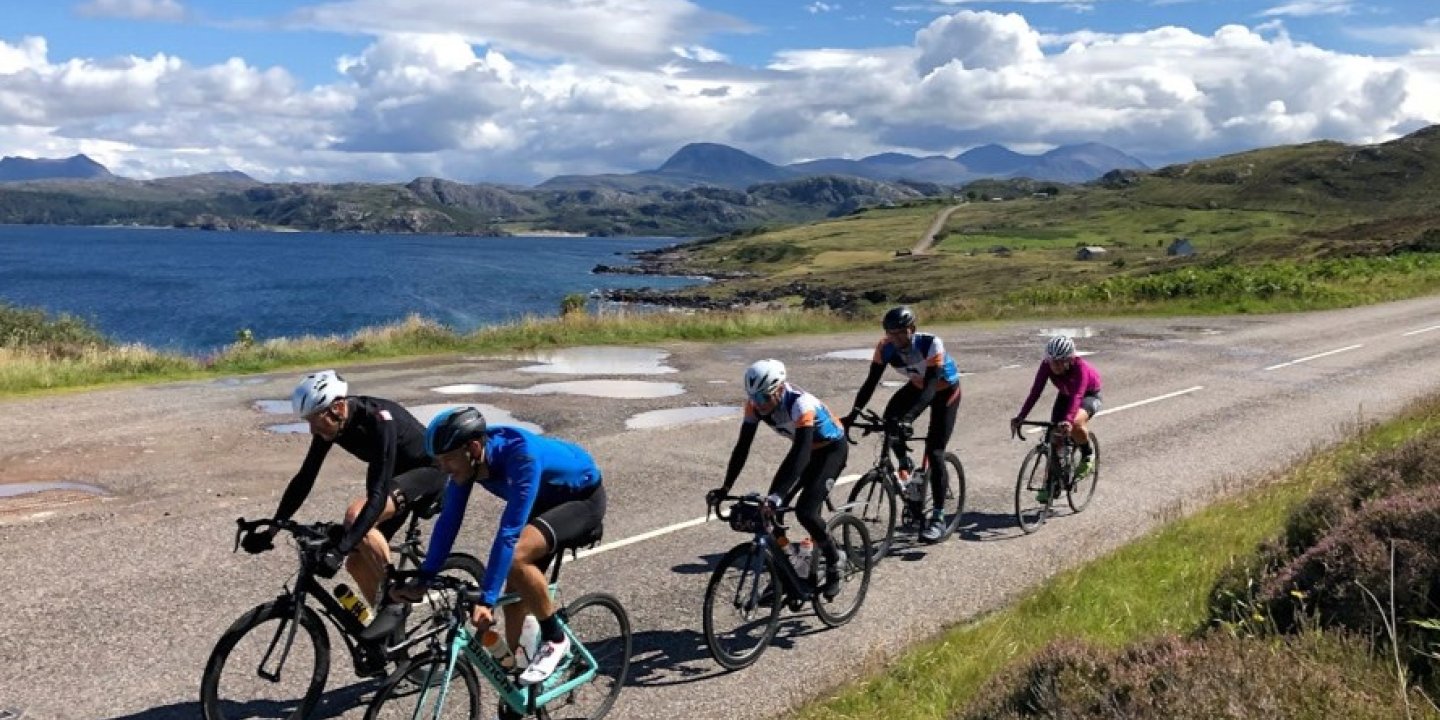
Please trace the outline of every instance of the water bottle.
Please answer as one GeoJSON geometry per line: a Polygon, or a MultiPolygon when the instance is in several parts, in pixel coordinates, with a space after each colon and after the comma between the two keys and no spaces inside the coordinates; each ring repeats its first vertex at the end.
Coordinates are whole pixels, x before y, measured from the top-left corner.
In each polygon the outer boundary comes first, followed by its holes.
{"type": "Polygon", "coordinates": [[[517,649],[516,656],[517,665],[522,668],[526,667],[534,658],[539,649],[540,637],[540,627],[537,619],[532,615],[527,614],[524,619],[517,649]]]}
{"type": "Polygon", "coordinates": [[[906,496],[909,501],[917,503],[923,502],[925,498],[926,472],[922,469],[914,472],[911,477],[906,486],[906,496]]]}
{"type": "Polygon", "coordinates": [[[348,585],[342,583],[336,586],[333,591],[334,596],[345,609],[350,612],[363,624],[368,623],[370,618],[370,612],[362,600],[355,595],[348,585]]]}
{"type": "Polygon", "coordinates": [[[516,659],[512,653],[503,635],[492,629],[487,631],[477,638],[484,652],[488,653],[507,669],[513,669],[516,664],[516,659]]]}
{"type": "Polygon", "coordinates": [[[792,544],[792,546],[797,548],[791,558],[792,564],[797,574],[801,577],[808,577],[811,571],[813,548],[813,542],[810,538],[806,538],[799,543],[792,544]]]}

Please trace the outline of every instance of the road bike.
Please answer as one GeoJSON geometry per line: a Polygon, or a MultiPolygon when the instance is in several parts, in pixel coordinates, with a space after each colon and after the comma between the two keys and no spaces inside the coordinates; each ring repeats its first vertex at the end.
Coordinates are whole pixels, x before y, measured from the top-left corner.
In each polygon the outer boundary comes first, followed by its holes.
{"type": "MultiPolygon", "coordinates": [[[[858,444],[849,437],[850,430],[860,430],[863,437],[875,433],[881,434],[882,440],[875,465],[856,482],[849,495],[848,508],[871,530],[873,562],[878,564],[890,552],[898,527],[911,529],[918,535],[923,530],[935,507],[929,476],[928,454],[922,453],[921,465],[912,471],[907,481],[902,481],[894,455],[894,443],[922,442],[927,438],[914,436],[910,424],[886,420],[873,411],[862,409],[847,430],[847,441],[858,444]]],[[[943,533],[934,543],[942,542],[953,534],[961,523],[966,501],[966,478],[962,463],[954,452],[946,452],[944,456],[947,467],[944,499],[940,509],[944,520],[943,533]]]]}
{"type": "Polygon", "coordinates": [[[1024,458],[1017,478],[1015,494],[1015,509],[1017,520],[1026,535],[1035,532],[1050,517],[1054,515],[1054,505],[1058,496],[1063,493],[1071,510],[1077,514],[1091,502],[1098,481],[1101,465],[1101,446],[1094,431],[1088,431],[1092,450],[1092,469],[1083,477],[1077,479],[1073,473],[1079,462],[1079,449],[1067,432],[1063,437],[1057,437],[1057,423],[1022,421],[1013,436],[1025,440],[1024,426],[1044,428],[1039,440],[1024,458]]]}
{"type": "Polygon", "coordinates": [[[754,534],[752,539],[736,545],[721,558],[707,585],[703,609],[703,632],[710,652],[720,666],[733,671],[755,663],[773,639],[777,631],[782,607],[798,612],[808,601],[822,622],[831,627],[845,624],[857,614],[867,594],[872,569],[869,534],[864,524],[848,511],[835,512],[826,523],[826,533],[836,545],[841,583],[840,593],[829,599],[820,591],[827,564],[817,544],[804,577],[795,570],[781,544],[786,528],[780,521],[794,507],[782,506],[768,511],[757,493],[741,496],[725,495],[716,498],[711,509],[735,531],[754,534]],[[721,509],[721,503],[734,501],[727,513],[721,509]]]}

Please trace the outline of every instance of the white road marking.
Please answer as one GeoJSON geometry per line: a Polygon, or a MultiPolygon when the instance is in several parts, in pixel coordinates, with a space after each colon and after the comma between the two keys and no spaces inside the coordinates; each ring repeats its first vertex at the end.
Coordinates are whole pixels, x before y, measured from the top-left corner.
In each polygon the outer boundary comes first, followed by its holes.
{"type": "Polygon", "coordinates": [[[1294,360],[1274,365],[1264,368],[1267,371],[1290,366],[1310,361],[1316,359],[1336,354],[1363,347],[1362,343],[1348,346],[1308,356],[1294,360]]]}
{"type": "MultiPolygon", "coordinates": [[[[711,516],[695,518],[647,532],[594,548],[579,551],[576,556],[577,560],[644,541],[703,524],[717,518],[711,516]]],[[[859,474],[841,476],[836,483],[836,487],[854,482],[860,478],[859,474]]]]}
{"type": "Polygon", "coordinates": [[[1098,417],[1119,412],[1133,408],[1203,390],[1204,386],[1194,386],[1189,388],[1185,389],[1111,408],[1102,409],[1095,417],[1098,417]]]}
{"type": "Polygon", "coordinates": [[[1410,336],[1424,333],[1436,330],[1440,330],[1440,324],[1427,327],[1402,333],[1402,337],[1410,336]]]}

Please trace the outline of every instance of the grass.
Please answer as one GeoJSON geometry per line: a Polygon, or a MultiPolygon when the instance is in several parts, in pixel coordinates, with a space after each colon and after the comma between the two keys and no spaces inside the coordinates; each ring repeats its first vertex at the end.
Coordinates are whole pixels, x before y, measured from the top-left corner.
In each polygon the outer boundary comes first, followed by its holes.
{"type": "Polygon", "coordinates": [[[1115,648],[1166,633],[1188,634],[1204,626],[1209,618],[1209,598],[1217,580],[1233,563],[1253,555],[1260,544],[1280,532],[1290,512],[1314,492],[1338,481],[1346,467],[1422,432],[1440,429],[1440,398],[1430,398],[1394,419],[1357,433],[1353,439],[1331,449],[1315,452],[1285,473],[1269,478],[1257,488],[1214,504],[1190,516],[1162,526],[1146,536],[1085,565],[1056,575],[1009,607],[975,621],[955,627],[903,654],[877,674],[840,688],[792,713],[796,719],[824,718],[952,718],[973,699],[984,683],[1012,662],[1030,658],[1056,640],[1069,639],[1115,648]]]}
{"type": "Polygon", "coordinates": [[[465,352],[496,352],[521,349],[596,344],[632,344],[671,340],[716,341],[790,334],[829,332],[856,327],[856,322],[825,311],[774,313],[648,314],[600,317],[573,314],[560,318],[534,318],[463,334],[415,316],[395,325],[365,329],[348,336],[308,337],[232,345],[211,357],[197,358],[161,353],[139,346],[118,346],[99,341],[80,346],[42,344],[13,348],[0,347],[0,397],[111,384],[164,381],[465,352]]]}

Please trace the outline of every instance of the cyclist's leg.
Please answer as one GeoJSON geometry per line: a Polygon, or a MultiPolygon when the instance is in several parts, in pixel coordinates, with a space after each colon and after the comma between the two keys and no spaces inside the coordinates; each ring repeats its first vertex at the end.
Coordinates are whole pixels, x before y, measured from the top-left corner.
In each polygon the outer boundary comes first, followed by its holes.
{"type": "MultiPolygon", "coordinates": [[[[374,606],[385,570],[390,560],[389,541],[408,520],[413,498],[431,497],[443,491],[446,476],[437,468],[424,466],[395,476],[391,481],[389,498],[376,523],[346,560],[346,569],[355,580],[366,600],[374,606]]],[[[347,511],[345,523],[348,528],[359,515],[365,505],[365,497],[352,501],[347,511]]]]}
{"type": "MultiPolygon", "coordinates": [[[[886,420],[896,420],[906,411],[913,407],[923,391],[912,383],[905,383],[891,398],[887,403],[883,415],[886,420]]],[[[908,449],[903,440],[897,438],[892,445],[892,450],[908,473],[905,463],[909,462],[908,449]]]]}
{"type": "Polygon", "coordinates": [[[827,567],[832,567],[837,558],[835,545],[827,535],[821,509],[833,483],[843,469],[848,456],[848,443],[837,441],[813,450],[810,461],[802,472],[800,484],[801,489],[795,505],[796,518],[807,531],[820,549],[827,562],[827,567]]]}
{"type": "MultiPolygon", "coordinates": [[[[553,603],[548,594],[544,573],[555,555],[592,537],[602,524],[606,506],[604,486],[598,485],[576,492],[533,517],[522,533],[522,545],[527,536],[539,536],[540,540],[528,549],[526,563],[520,563],[520,547],[516,551],[516,562],[512,565],[509,580],[520,594],[525,605],[539,621],[542,646],[522,678],[522,682],[539,682],[553,672],[569,648],[569,642],[564,634],[553,603]]],[[[507,631],[512,623],[508,622],[511,616],[507,614],[507,631]]]]}
{"type": "Polygon", "coordinates": [[[925,448],[934,507],[937,511],[944,506],[946,487],[948,477],[944,456],[956,422],[960,397],[960,387],[957,383],[954,387],[936,393],[930,405],[930,417],[925,448]]]}
{"type": "Polygon", "coordinates": [[[1100,411],[1102,405],[1101,396],[1097,393],[1087,394],[1082,400],[1081,407],[1073,421],[1072,438],[1084,453],[1088,455],[1089,443],[1088,420],[1100,411]]]}

